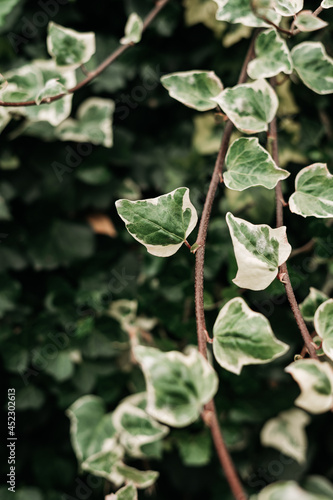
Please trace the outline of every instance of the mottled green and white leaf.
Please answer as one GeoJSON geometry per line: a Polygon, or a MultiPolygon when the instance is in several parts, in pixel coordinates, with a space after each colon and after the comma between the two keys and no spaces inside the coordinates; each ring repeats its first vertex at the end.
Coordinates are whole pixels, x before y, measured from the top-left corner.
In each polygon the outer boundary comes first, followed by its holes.
{"type": "Polygon", "coordinates": [[[54,79],[49,80],[45,85],[38,93],[35,99],[37,105],[39,105],[43,99],[47,99],[55,96],[61,94],[67,94],[67,90],[65,86],[61,83],[60,83],[58,79],[54,78],[54,79]]]}
{"type": "Polygon", "coordinates": [[[304,0],[273,0],[274,7],[275,9],[280,15],[289,17],[294,15],[298,13],[298,12],[302,10],[304,4],[304,0]]]}
{"type": "Polygon", "coordinates": [[[291,374],[300,387],[301,393],[295,401],[296,405],[311,413],[317,414],[329,411],[333,405],[333,370],[331,366],[328,362],[323,362],[313,359],[302,359],[292,363],[286,367],[285,371],[291,374]]]}
{"type": "Polygon", "coordinates": [[[223,175],[224,182],[229,189],[241,191],[250,187],[261,185],[269,189],[273,189],[279,181],[287,178],[291,173],[278,167],[269,154],[259,143],[258,138],[240,138],[232,143],[228,151],[225,162],[227,170],[223,175]]]}
{"type": "Polygon", "coordinates": [[[118,406],[113,413],[113,420],[114,426],[118,434],[120,442],[131,456],[139,458],[145,457],[145,453],[142,451],[142,447],[147,444],[161,440],[169,431],[168,427],[160,424],[143,409],[138,406],[147,395],[144,393],[138,393],[124,399],[118,406]]]}
{"type": "Polygon", "coordinates": [[[268,130],[268,125],[273,119],[276,114],[278,106],[278,100],[276,94],[271,86],[265,80],[261,79],[252,83],[237,85],[231,88],[227,88],[221,92],[219,96],[214,99],[224,112],[238,129],[246,133],[256,133],[268,130]]]}
{"type": "Polygon", "coordinates": [[[306,491],[302,488],[294,481],[290,480],[291,481],[279,481],[269,485],[262,489],[258,495],[257,494],[256,500],[323,500],[312,494],[306,491]]]}
{"type": "Polygon", "coordinates": [[[109,148],[113,146],[112,118],[115,106],[114,101],[104,98],[92,97],[85,100],[79,107],[77,111],[76,119],[69,118],[59,125],[56,132],[58,137],[64,141],[89,142],[98,145],[102,145],[109,148]]]}
{"type": "Polygon", "coordinates": [[[247,71],[249,76],[253,79],[268,78],[272,77],[282,72],[288,74],[292,73],[292,60],[286,41],[281,38],[275,29],[271,29],[260,33],[255,42],[255,51],[256,57],[249,63],[247,71]]]}
{"type": "Polygon", "coordinates": [[[117,493],[107,495],[104,500],[137,500],[138,496],[137,491],[134,485],[130,483],[125,486],[116,492],[117,493]]]}
{"type": "Polygon", "coordinates": [[[137,488],[141,489],[145,489],[154,484],[159,476],[159,472],[148,470],[142,471],[129,466],[120,462],[115,465],[115,473],[122,477],[123,482],[132,482],[137,488]]]}
{"type": "Polygon", "coordinates": [[[72,29],[66,28],[51,21],[48,26],[47,47],[49,53],[55,61],[58,66],[74,69],[87,62],[88,62],[96,50],[95,40],[95,36],[94,32],[80,33],[72,29]]]}
{"type": "Polygon", "coordinates": [[[120,461],[123,455],[123,451],[121,447],[115,443],[113,449],[105,451],[103,450],[95,454],[91,455],[85,460],[81,463],[82,470],[89,472],[97,476],[102,477],[111,481],[113,480],[113,475],[117,465],[123,463],[120,461]]]}
{"type": "Polygon", "coordinates": [[[316,332],[322,340],[322,348],[325,354],[333,361],[333,299],[329,299],[321,304],[316,311],[314,318],[314,324],[316,332]]]}
{"type": "Polygon", "coordinates": [[[147,386],[147,405],[146,410],[151,416],[168,425],[176,427],[183,427],[197,420],[204,405],[215,395],[218,385],[218,378],[212,367],[194,347],[190,347],[185,354],[175,351],[165,353],[155,348],[139,346],[134,349],[135,355],[143,370],[147,386]]]}
{"type": "Polygon", "coordinates": [[[309,322],[314,320],[315,313],[318,307],[329,298],[327,295],[313,287],[310,287],[310,292],[309,294],[300,305],[300,309],[304,320],[309,322]]]}
{"type": "Polygon", "coordinates": [[[197,213],[189,198],[189,189],[183,187],[156,198],[136,201],[120,200],[116,201],[116,207],[119,215],[125,223],[128,231],[135,239],[144,245],[149,253],[156,256],[166,257],[174,254],[182,245],[197,223],[197,213]]]}
{"type": "Polygon", "coordinates": [[[306,490],[307,491],[312,494],[316,494],[318,500],[333,500],[333,484],[325,477],[317,475],[312,475],[305,478],[303,485],[306,490]]]}
{"type": "Polygon", "coordinates": [[[66,413],[70,420],[70,431],[72,446],[79,461],[82,462],[90,456],[103,450],[107,451],[111,450],[115,443],[114,438],[116,433],[112,422],[112,418],[111,414],[105,414],[105,405],[102,399],[96,396],[88,395],[80,398],[73,403],[68,409],[66,413]]]}
{"type": "Polygon", "coordinates": [[[180,72],[164,75],[161,79],[161,83],[168,91],[171,97],[191,108],[197,109],[199,111],[205,111],[216,108],[216,102],[212,99],[217,97],[223,89],[223,84],[213,71],[208,71],[194,70],[192,71],[180,72]]]}
{"type": "Polygon", "coordinates": [[[313,216],[319,218],[329,218],[333,217],[333,176],[328,170],[326,164],[320,163],[316,163],[302,169],[297,175],[295,181],[295,191],[289,199],[289,207],[292,212],[304,217],[313,216]]]}
{"type": "Polygon", "coordinates": [[[269,7],[272,5],[271,0],[261,0],[256,2],[256,6],[257,16],[254,11],[249,0],[213,0],[217,3],[218,7],[216,14],[216,19],[220,21],[226,21],[230,23],[238,23],[252,27],[270,27],[270,25],[258,16],[260,16],[265,17],[276,24],[279,24],[281,16],[269,7]]]}
{"type": "Polygon", "coordinates": [[[304,42],[297,45],[292,49],[291,54],[294,66],[300,78],[306,86],[321,95],[333,93],[333,59],[328,56],[322,43],[320,42],[304,42]]]}
{"type": "Polygon", "coordinates": [[[309,32],[318,30],[328,26],[328,23],[317,16],[315,16],[311,10],[304,10],[299,13],[296,17],[295,22],[295,26],[302,32],[309,32]]]}
{"type": "Polygon", "coordinates": [[[143,26],[143,20],[139,17],[137,13],[132,13],[129,17],[125,27],[125,35],[120,41],[121,44],[126,45],[132,43],[136,43],[140,42],[142,36],[143,26]]]}
{"type": "Polygon", "coordinates": [[[220,311],[214,325],[213,332],[214,337],[213,344],[213,349],[216,360],[223,368],[236,374],[240,374],[243,366],[253,364],[260,364],[267,363],[284,354],[289,348],[286,344],[276,339],[272,330],[269,322],[265,316],[250,309],[242,298],[237,297],[227,302],[220,311]]]}
{"type": "Polygon", "coordinates": [[[231,236],[238,268],[238,272],[233,282],[241,288],[247,288],[253,290],[262,290],[269,286],[276,277],[278,272],[278,267],[287,260],[291,251],[291,247],[287,239],[285,226],[273,229],[269,226],[264,224],[254,225],[240,218],[234,217],[230,212],[225,215],[231,236]]]}
{"type": "Polygon", "coordinates": [[[300,463],[300,464],[305,463],[308,443],[305,428],[310,422],[310,418],[308,414],[301,410],[294,408],[281,412],[278,416],[267,421],[261,431],[260,438],[263,446],[269,446],[275,448],[285,455],[291,457],[300,463]]]}
{"type": "Polygon", "coordinates": [[[328,9],[333,7],[333,0],[323,0],[321,3],[321,7],[325,8],[323,9],[328,9]]]}

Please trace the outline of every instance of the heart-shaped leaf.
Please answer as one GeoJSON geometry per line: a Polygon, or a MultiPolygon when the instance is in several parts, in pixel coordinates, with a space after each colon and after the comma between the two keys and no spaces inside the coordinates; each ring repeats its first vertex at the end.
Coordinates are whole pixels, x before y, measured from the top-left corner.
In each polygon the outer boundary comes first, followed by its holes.
{"type": "Polygon", "coordinates": [[[220,21],[226,21],[232,23],[240,23],[246,26],[255,27],[269,27],[271,26],[259,17],[261,16],[265,17],[276,24],[279,24],[281,16],[269,7],[271,7],[271,0],[266,0],[256,1],[256,12],[251,6],[250,0],[213,0],[218,6],[216,14],[216,19],[220,21]]]}
{"type": "Polygon", "coordinates": [[[304,4],[304,0],[273,0],[273,4],[276,11],[283,16],[288,16],[286,17],[292,16],[296,14],[300,11],[302,10],[304,4]]]}
{"type": "Polygon", "coordinates": [[[260,438],[263,446],[270,446],[280,451],[285,455],[293,458],[301,464],[306,461],[307,441],[307,437],[304,429],[310,422],[310,418],[308,414],[301,410],[294,408],[291,409],[283,412],[281,412],[278,416],[267,421],[261,431],[260,438]]]}
{"type": "Polygon", "coordinates": [[[242,298],[236,297],[228,302],[221,310],[215,322],[213,331],[214,333],[213,348],[215,357],[218,362],[223,368],[240,375],[243,365],[267,363],[284,354],[289,348],[286,344],[276,339],[272,330],[269,322],[265,316],[250,309],[242,298]]]}
{"type": "Polygon", "coordinates": [[[131,201],[122,199],[116,202],[116,207],[119,215],[125,223],[128,231],[135,239],[144,245],[149,253],[156,256],[165,257],[173,255],[182,245],[197,223],[197,213],[194,207],[190,201],[188,188],[179,188],[169,193],[155,198],[136,201],[131,201]]]}
{"type": "Polygon", "coordinates": [[[151,416],[168,425],[176,427],[184,427],[197,420],[204,405],[215,395],[218,385],[218,377],[209,363],[194,347],[188,348],[186,355],[177,351],[173,351],[165,353],[155,348],[139,346],[134,349],[135,355],[143,370],[147,386],[147,406],[146,410],[151,416]]]}
{"type": "Polygon", "coordinates": [[[324,28],[329,24],[324,21],[317,16],[315,16],[311,10],[304,10],[297,15],[295,21],[295,26],[302,32],[309,32],[324,28]]]}
{"type": "Polygon", "coordinates": [[[323,95],[333,93],[333,59],[328,56],[322,43],[318,42],[304,42],[297,45],[292,49],[291,54],[294,66],[299,76],[305,85],[317,93],[323,95]]]}
{"type": "Polygon", "coordinates": [[[316,163],[302,169],[297,175],[295,181],[295,191],[289,199],[289,207],[291,211],[304,217],[313,216],[319,218],[328,218],[333,217],[333,177],[328,170],[326,164],[316,163]]]}
{"type": "Polygon", "coordinates": [[[305,321],[313,321],[315,313],[318,307],[329,298],[328,296],[319,290],[315,289],[314,287],[310,287],[310,293],[299,306],[303,317],[305,321]]]}
{"type": "Polygon", "coordinates": [[[242,219],[235,217],[229,212],[226,216],[227,223],[229,227],[238,268],[238,272],[233,282],[241,288],[247,288],[253,290],[261,290],[267,288],[277,275],[278,267],[287,260],[291,251],[291,247],[287,239],[285,226],[273,229],[269,226],[264,224],[254,225],[242,219]]]}
{"type": "Polygon", "coordinates": [[[161,83],[168,91],[171,97],[181,102],[187,106],[198,110],[199,111],[207,111],[216,107],[216,102],[212,100],[214,98],[219,95],[223,88],[223,84],[213,71],[208,71],[194,70],[183,72],[173,73],[165,75],[161,78],[161,83]]]}
{"type": "Polygon", "coordinates": [[[227,88],[220,93],[219,96],[213,99],[221,108],[238,129],[246,133],[256,133],[268,130],[268,125],[273,119],[276,113],[278,106],[278,99],[272,87],[265,80],[261,79],[249,84],[243,84],[237,85],[231,88],[227,88]]]}
{"type": "Polygon", "coordinates": [[[273,189],[279,181],[287,178],[290,174],[285,170],[278,168],[269,154],[259,143],[258,138],[240,138],[232,143],[228,151],[225,162],[227,170],[223,175],[224,182],[228,188],[241,191],[250,187],[261,185],[269,189],[273,189]]]}
{"type": "Polygon", "coordinates": [[[272,77],[282,72],[288,74],[292,73],[292,59],[286,42],[280,37],[275,29],[271,29],[260,33],[255,42],[255,50],[256,58],[249,63],[247,72],[251,79],[267,78],[272,77]]]}
{"type": "Polygon", "coordinates": [[[45,86],[39,91],[35,99],[37,105],[39,105],[43,99],[47,99],[51,97],[55,96],[59,94],[67,94],[67,90],[64,85],[60,83],[58,79],[54,78],[46,82],[45,86]]]}
{"type": "Polygon", "coordinates": [[[285,368],[286,372],[291,374],[300,387],[301,393],[295,401],[296,405],[311,413],[316,414],[323,413],[331,409],[333,405],[333,370],[331,366],[328,362],[321,362],[315,359],[301,359],[294,362],[285,368]]]}
{"type": "Polygon", "coordinates": [[[95,34],[92,32],[84,33],[80,33],[76,31],[59,25],[51,21],[48,26],[47,47],[49,53],[54,59],[57,65],[74,69],[90,60],[96,49],[95,42],[95,34]]]}
{"type": "Polygon", "coordinates": [[[325,354],[333,361],[333,299],[329,299],[321,304],[316,311],[314,318],[314,324],[316,332],[321,339],[323,340],[322,344],[322,348],[325,354]]]}

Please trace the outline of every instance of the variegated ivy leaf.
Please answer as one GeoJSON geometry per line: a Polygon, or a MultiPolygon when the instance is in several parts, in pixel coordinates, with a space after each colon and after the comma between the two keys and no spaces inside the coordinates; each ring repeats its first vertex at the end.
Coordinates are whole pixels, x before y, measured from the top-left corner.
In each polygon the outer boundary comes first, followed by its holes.
{"type": "Polygon", "coordinates": [[[258,16],[265,17],[276,24],[279,24],[281,17],[280,15],[270,8],[272,4],[271,0],[259,0],[255,2],[256,13],[251,6],[251,2],[248,0],[213,0],[217,3],[218,7],[216,14],[216,19],[220,21],[226,21],[232,23],[240,23],[246,26],[255,27],[267,27],[271,26],[258,16]]]}
{"type": "Polygon", "coordinates": [[[302,10],[304,4],[304,0],[273,0],[274,7],[277,12],[283,16],[288,16],[286,17],[292,16],[296,14],[300,11],[302,10]]]}
{"type": "Polygon", "coordinates": [[[111,414],[105,414],[105,405],[102,399],[96,396],[88,395],[80,398],[73,403],[68,409],[66,413],[70,420],[70,432],[72,445],[79,462],[85,461],[90,456],[100,452],[101,450],[108,451],[112,451],[115,444],[115,436],[116,432],[112,422],[112,418],[111,414]]]}
{"type": "Polygon", "coordinates": [[[304,10],[297,15],[295,21],[295,26],[302,32],[309,32],[324,28],[329,24],[318,17],[315,16],[311,10],[304,10]]]}
{"type": "Polygon", "coordinates": [[[161,79],[161,83],[168,91],[171,97],[191,108],[197,109],[199,111],[207,111],[216,107],[216,102],[212,100],[214,98],[218,96],[223,89],[223,84],[213,71],[208,71],[194,70],[192,71],[180,72],[164,75],[161,79]]]}
{"type": "Polygon", "coordinates": [[[261,431],[260,438],[263,446],[270,446],[280,451],[285,455],[293,458],[301,464],[305,462],[308,443],[305,428],[310,422],[310,418],[308,414],[301,410],[294,408],[283,412],[281,412],[278,416],[267,421],[261,431]]]}
{"type": "Polygon", "coordinates": [[[272,87],[265,80],[261,79],[249,84],[241,84],[224,90],[214,99],[224,112],[239,130],[249,134],[268,130],[268,125],[273,119],[276,113],[278,106],[278,99],[272,87]]]}
{"type": "Polygon", "coordinates": [[[333,404],[333,370],[331,366],[328,362],[321,362],[315,359],[302,359],[294,362],[285,368],[286,372],[291,374],[300,387],[301,393],[295,401],[296,405],[311,413],[317,414],[326,412],[332,408],[333,404]]]}
{"type": "Polygon", "coordinates": [[[286,226],[273,229],[269,226],[264,224],[254,225],[242,219],[235,217],[229,212],[226,216],[227,223],[229,227],[238,268],[238,272],[233,282],[241,288],[247,288],[253,290],[264,290],[276,278],[279,266],[286,261],[290,254],[291,248],[286,236],[286,226]]]}
{"type": "Polygon", "coordinates": [[[291,481],[279,481],[274,483],[267,486],[257,495],[256,500],[324,500],[324,498],[318,497],[315,495],[313,495],[302,488],[294,481],[290,480],[291,481]]]}
{"type": "Polygon", "coordinates": [[[220,311],[213,328],[214,337],[213,344],[213,349],[216,360],[222,367],[236,374],[240,374],[243,366],[253,364],[260,364],[267,363],[284,354],[289,348],[286,344],[276,339],[272,330],[269,322],[265,316],[250,309],[242,298],[236,297],[228,302],[220,311]]]}
{"type": "Polygon", "coordinates": [[[126,483],[130,482],[134,484],[136,488],[141,489],[145,489],[154,484],[159,476],[159,472],[154,471],[150,470],[139,470],[122,463],[118,463],[115,467],[115,471],[114,478],[117,474],[122,477],[122,482],[126,482],[126,483]]]}
{"type": "MultiPolygon", "coordinates": [[[[90,456],[83,461],[81,465],[82,469],[83,470],[97,476],[102,477],[111,481],[114,479],[115,470],[117,465],[121,463],[121,459],[123,455],[123,449],[115,442],[112,450],[103,451],[103,450],[90,456]]],[[[115,481],[117,484],[125,482],[119,478],[119,482],[115,481]]]]}
{"type": "Polygon", "coordinates": [[[278,167],[269,154],[259,143],[258,138],[240,138],[232,143],[228,151],[225,162],[227,170],[223,175],[224,182],[229,189],[241,191],[250,187],[261,185],[269,189],[273,189],[279,181],[287,178],[291,173],[278,167]]]}
{"type": "Polygon", "coordinates": [[[255,42],[255,50],[256,58],[249,63],[247,72],[251,79],[267,78],[272,77],[282,72],[288,74],[292,73],[292,59],[286,42],[280,37],[275,29],[271,29],[260,33],[255,42]]]}
{"type": "Polygon", "coordinates": [[[218,385],[218,378],[212,367],[194,347],[187,348],[186,354],[175,351],[165,353],[155,348],[141,346],[137,346],[134,350],[135,355],[143,370],[147,386],[147,405],[146,410],[151,416],[168,425],[175,427],[184,427],[197,420],[204,405],[215,395],[218,385]]]}
{"type": "Polygon", "coordinates": [[[121,44],[126,45],[132,43],[138,43],[141,39],[143,28],[143,22],[141,18],[136,13],[132,13],[129,17],[125,27],[125,35],[120,41],[121,44]]]}
{"type": "Polygon", "coordinates": [[[112,117],[115,107],[114,102],[110,99],[96,97],[92,97],[85,100],[79,107],[76,115],[76,119],[69,118],[59,125],[56,132],[58,137],[64,141],[89,142],[96,145],[100,144],[106,147],[112,147],[113,143],[112,124],[112,117]]]}
{"type": "Polygon", "coordinates": [[[145,402],[146,398],[146,393],[139,393],[125,398],[117,407],[113,414],[113,421],[115,428],[119,435],[120,442],[131,456],[138,458],[147,456],[141,449],[144,445],[161,440],[169,431],[168,427],[160,424],[147,413],[144,409],[140,408],[139,403],[145,402]]]}
{"type": "Polygon", "coordinates": [[[319,218],[328,218],[333,217],[333,177],[328,170],[326,164],[320,163],[316,163],[302,169],[297,175],[295,181],[295,191],[289,199],[289,207],[291,211],[304,217],[313,216],[319,218]]]}
{"type": "Polygon", "coordinates": [[[305,488],[309,493],[317,495],[317,500],[328,500],[333,498],[333,484],[325,477],[317,475],[313,475],[306,477],[303,483],[305,488]]]}
{"type": "Polygon", "coordinates": [[[155,198],[136,201],[132,201],[121,199],[116,202],[116,207],[119,215],[125,223],[128,231],[134,238],[145,246],[148,252],[155,256],[166,257],[173,255],[182,245],[197,223],[197,213],[194,207],[190,201],[188,188],[183,187],[175,190],[167,194],[155,198]]]}
{"type": "Polygon", "coordinates": [[[316,311],[314,318],[314,323],[315,329],[319,337],[323,340],[322,344],[322,348],[325,354],[333,361],[333,299],[329,299],[320,305],[316,311]]]}
{"type": "Polygon", "coordinates": [[[300,78],[307,87],[321,95],[333,93],[333,59],[328,56],[322,43],[318,42],[304,42],[297,45],[292,49],[291,54],[294,66],[300,78]]]}
{"type": "Polygon", "coordinates": [[[96,50],[95,39],[95,34],[92,32],[84,33],[80,33],[72,29],[66,28],[51,21],[48,26],[47,47],[49,53],[54,59],[57,65],[74,69],[90,60],[90,59],[96,50]]]}
{"type": "Polygon", "coordinates": [[[50,80],[45,84],[44,88],[40,90],[35,99],[36,104],[39,105],[43,99],[46,99],[55,96],[59,94],[67,94],[67,90],[64,85],[60,83],[58,79],[55,78],[50,80]]]}
{"type": "Polygon", "coordinates": [[[20,3],[20,0],[8,0],[0,2],[0,27],[4,26],[6,19],[7,15],[14,9],[16,5],[20,3]]]}
{"type": "Polygon", "coordinates": [[[130,483],[125,486],[119,490],[114,494],[110,494],[105,497],[105,500],[137,500],[138,496],[137,491],[133,484],[130,483]]]}
{"type": "Polygon", "coordinates": [[[325,8],[323,9],[328,9],[333,7],[333,0],[323,0],[321,3],[321,7],[325,8]]]}
{"type": "Polygon", "coordinates": [[[310,286],[310,293],[299,306],[304,320],[309,322],[314,320],[314,316],[317,309],[320,305],[328,299],[328,296],[319,290],[318,290],[310,286]]]}

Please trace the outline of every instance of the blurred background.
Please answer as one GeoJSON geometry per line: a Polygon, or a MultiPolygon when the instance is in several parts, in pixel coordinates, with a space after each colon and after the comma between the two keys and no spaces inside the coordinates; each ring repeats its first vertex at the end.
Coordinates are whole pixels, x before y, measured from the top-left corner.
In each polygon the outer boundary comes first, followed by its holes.
{"type": "MultiPolygon", "coordinates": [[[[141,370],[131,363],[128,327],[116,312],[128,307],[145,341],[164,350],[180,350],[196,341],[193,295],[194,258],[185,247],[168,259],[153,257],[128,234],[113,205],[118,198],[137,199],[158,196],[181,186],[189,186],[191,199],[200,215],[223,129],[223,119],[213,112],[199,113],[171,99],[158,80],[165,73],[195,69],[214,70],[226,86],[235,85],[251,36],[252,29],[215,21],[216,4],[209,0],[171,0],[144,34],[142,42],[125,53],[97,79],[74,95],[72,116],[87,97],[96,96],[114,99],[113,148],[53,140],[44,126],[29,129],[18,115],[3,129],[0,140],[0,300],[1,386],[16,388],[17,429],[16,500],[102,499],[106,490],[104,481],[79,473],[69,434],[69,421],[64,411],[80,396],[91,393],[102,397],[111,412],[124,397],[145,388],[141,370]]],[[[240,192],[227,190],[221,185],[214,207],[207,243],[205,305],[210,329],[222,304],[236,296],[243,295],[251,308],[268,316],[276,337],[292,346],[288,354],[269,365],[245,367],[240,377],[216,367],[221,382],[216,402],[225,438],[247,490],[253,493],[276,479],[302,479],[305,474],[321,474],[333,480],[332,452],[333,446],[332,413],[313,416],[307,431],[310,443],[306,463],[301,465],[260,444],[259,433],[266,420],[291,407],[298,393],[297,384],[282,370],[303,347],[279,281],[262,292],[241,291],[232,282],[237,269],[224,215],[228,210],[254,223],[275,224],[274,192],[259,187],[240,192]]],[[[48,59],[46,44],[47,24],[49,20],[82,32],[96,32],[97,51],[86,67],[92,69],[117,47],[129,14],[134,11],[144,17],[154,5],[151,0],[61,1],[56,15],[37,17],[46,1],[18,0],[9,15],[2,17],[0,49],[1,73],[17,68],[34,59],[48,59]]],[[[187,428],[172,430],[164,442],[163,454],[149,463],[131,462],[134,466],[160,471],[160,478],[153,488],[140,492],[140,498],[197,500],[203,498],[215,500],[231,498],[207,430],[199,421],[187,428]]],[[[326,162],[331,170],[333,154],[332,97],[313,94],[294,77],[278,87],[280,102],[278,127],[282,166],[292,172],[284,187],[287,197],[293,190],[294,177],[301,168],[315,162],[326,162]]],[[[293,253],[289,266],[298,301],[303,301],[311,285],[330,294],[333,287],[333,228],[326,220],[301,218],[286,212],[289,241],[295,250],[310,242],[307,253],[293,253]]],[[[322,41],[333,56],[332,26],[310,35],[310,39],[322,41]]],[[[4,473],[0,499],[10,498],[4,473]]],[[[1,461],[7,471],[7,449],[1,448],[1,461]]],[[[332,12],[326,11],[324,18],[332,21],[332,12]]],[[[195,243],[195,231],[189,238],[191,244],[195,243]]],[[[296,40],[309,39],[303,33],[296,40]]],[[[259,136],[262,144],[266,141],[264,134],[259,136]]]]}

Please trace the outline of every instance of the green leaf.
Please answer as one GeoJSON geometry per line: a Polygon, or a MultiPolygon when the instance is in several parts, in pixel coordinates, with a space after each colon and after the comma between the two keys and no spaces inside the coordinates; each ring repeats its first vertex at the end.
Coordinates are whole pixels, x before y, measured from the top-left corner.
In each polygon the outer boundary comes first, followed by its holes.
{"type": "MultiPolygon", "coordinates": [[[[107,479],[112,482],[113,481],[116,467],[120,462],[120,459],[122,455],[122,449],[113,441],[113,449],[104,450],[91,455],[85,460],[81,463],[82,470],[89,472],[97,476],[107,479]]],[[[124,481],[119,477],[119,482],[121,485],[124,481]]]]}
{"type": "Polygon", "coordinates": [[[302,10],[304,2],[303,0],[273,0],[273,3],[276,11],[283,16],[288,16],[286,17],[292,16],[296,14],[300,11],[302,10]]]}
{"type": "Polygon", "coordinates": [[[47,99],[51,97],[55,96],[59,94],[67,94],[67,90],[64,85],[60,83],[58,79],[55,78],[50,80],[45,84],[44,88],[39,91],[37,95],[35,100],[37,105],[39,105],[43,99],[47,99]]]}
{"type": "Polygon", "coordinates": [[[129,466],[122,463],[118,463],[115,467],[116,474],[122,477],[124,482],[132,482],[137,488],[141,489],[145,489],[154,484],[159,476],[159,472],[148,470],[142,471],[129,466]]]}
{"type": "Polygon", "coordinates": [[[238,268],[238,272],[233,282],[241,288],[247,288],[253,290],[261,290],[270,285],[277,275],[278,267],[287,260],[291,252],[291,248],[286,236],[286,227],[284,226],[274,229],[265,224],[254,225],[242,219],[235,217],[229,212],[226,216],[227,223],[229,227],[238,268]]]}
{"type": "Polygon", "coordinates": [[[269,189],[273,189],[279,181],[287,178],[291,174],[285,170],[279,168],[275,163],[267,151],[261,146],[257,138],[240,138],[232,143],[228,151],[225,162],[227,170],[223,175],[224,182],[229,189],[241,191],[250,187],[261,185],[269,189]]]}
{"type": "Polygon", "coordinates": [[[295,181],[295,191],[289,199],[289,207],[291,211],[304,217],[313,216],[319,218],[328,218],[333,217],[333,177],[328,170],[326,164],[320,163],[316,163],[302,169],[297,175],[295,181]]]}
{"type": "Polygon", "coordinates": [[[130,483],[125,486],[119,490],[114,494],[107,495],[104,500],[137,500],[137,491],[133,484],[130,483]]]}
{"type": "Polygon", "coordinates": [[[141,18],[136,13],[132,13],[129,17],[125,27],[125,35],[120,41],[121,44],[126,45],[132,43],[136,43],[140,42],[142,34],[143,28],[143,22],[141,18]]]}
{"type": "Polygon", "coordinates": [[[168,427],[160,424],[155,420],[143,409],[137,406],[146,399],[146,393],[138,393],[124,399],[115,410],[113,414],[113,422],[116,430],[119,435],[120,442],[131,456],[141,458],[146,456],[142,449],[144,445],[161,440],[169,431],[168,427]]]}
{"type": "Polygon", "coordinates": [[[205,111],[216,108],[216,103],[212,99],[217,97],[223,89],[223,84],[213,71],[208,71],[194,70],[192,71],[180,72],[164,75],[161,79],[161,83],[168,91],[171,97],[191,108],[197,109],[199,111],[205,111]]]}
{"type": "Polygon", "coordinates": [[[194,117],[194,125],[193,146],[198,153],[202,155],[208,155],[213,154],[218,152],[220,148],[223,129],[221,125],[217,123],[213,112],[209,112],[200,114],[194,117]]]}
{"type": "Polygon", "coordinates": [[[186,466],[193,467],[201,467],[210,463],[212,453],[211,438],[208,432],[197,434],[190,434],[186,433],[176,437],[176,442],[182,461],[186,466]]]}
{"type": "Polygon", "coordinates": [[[314,16],[312,10],[304,10],[297,15],[295,21],[295,26],[302,32],[309,32],[324,28],[324,27],[328,26],[328,23],[324,21],[317,16],[314,16]]]}
{"type": "Polygon", "coordinates": [[[179,188],[169,193],[152,199],[133,201],[121,199],[116,202],[116,207],[119,215],[124,222],[129,233],[138,241],[144,245],[149,253],[156,256],[165,257],[173,255],[182,245],[197,223],[197,213],[194,207],[190,201],[188,188],[179,188]]]}
{"type": "MultiPolygon", "coordinates": [[[[247,26],[254,27],[269,27],[270,25],[255,15],[250,3],[249,0],[214,0],[218,7],[216,15],[216,19],[220,21],[226,21],[232,23],[240,23],[247,26]]],[[[262,0],[256,3],[258,6],[257,12],[276,24],[279,24],[281,18],[279,14],[268,8],[271,4],[270,0],[262,0]]]]}
{"type": "Polygon", "coordinates": [[[50,375],[59,382],[62,382],[69,379],[73,375],[74,371],[74,365],[71,356],[70,352],[66,351],[61,351],[57,353],[55,358],[47,361],[44,371],[50,375]]]}
{"type": "Polygon", "coordinates": [[[260,33],[255,42],[255,50],[256,58],[249,63],[247,72],[251,79],[267,78],[272,77],[282,72],[288,74],[292,73],[292,59],[286,42],[280,37],[275,29],[271,29],[260,33]]]}
{"type": "Polygon", "coordinates": [[[213,349],[216,360],[225,369],[239,375],[244,365],[267,363],[284,354],[290,348],[286,344],[276,339],[272,330],[269,322],[265,316],[250,309],[242,298],[236,297],[225,304],[219,313],[214,325],[213,332],[214,336],[213,345],[213,349]]]}
{"type": "Polygon", "coordinates": [[[248,133],[256,133],[268,130],[268,125],[273,119],[276,113],[278,106],[278,99],[272,87],[265,81],[265,80],[261,79],[249,84],[241,84],[224,90],[214,99],[229,118],[239,130],[248,133]]]}
{"type": "Polygon", "coordinates": [[[311,494],[302,489],[295,481],[289,480],[291,481],[279,481],[267,486],[262,490],[260,492],[257,497],[257,500],[320,500],[318,497],[311,494]]]}
{"type": "Polygon", "coordinates": [[[321,95],[333,93],[333,59],[328,56],[322,43],[318,42],[304,42],[297,45],[292,49],[291,54],[294,66],[303,83],[312,90],[321,95]]]}
{"type": "Polygon", "coordinates": [[[85,100],[79,107],[77,111],[76,119],[69,118],[59,125],[56,131],[58,137],[64,141],[89,142],[96,145],[100,144],[106,147],[112,147],[113,143],[112,124],[112,117],[115,106],[114,101],[104,98],[92,97],[85,100]]]}
{"type": "Polygon", "coordinates": [[[90,60],[96,49],[95,44],[95,35],[93,32],[85,33],[80,33],[74,30],[63,27],[51,21],[48,26],[47,47],[49,53],[54,59],[57,65],[74,69],[90,60]]]}
{"type": "Polygon", "coordinates": [[[295,404],[309,412],[315,414],[323,413],[331,409],[333,405],[333,371],[331,365],[327,362],[322,362],[312,359],[302,359],[294,362],[285,368],[286,372],[291,374],[300,387],[301,393],[295,401],[295,404]]]}
{"type": "Polygon", "coordinates": [[[80,398],[68,408],[66,413],[70,420],[70,429],[72,446],[80,463],[89,457],[103,450],[112,452],[112,448],[115,444],[114,438],[115,434],[115,430],[112,422],[112,418],[111,414],[105,414],[105,406],[103,400],[96,396],[88,395],[80,398]]]}
{"type": "Polygon", "coordinates": [[[309,492],[317,495],[318,500],[327,500],[333,498],[333,485],[327,478],[317,475],[311,475],[306,478],[304,482],[304,488],[309,492]]]}
{"type": "Polygon", "coordinates": [[[16,5],[20,3],[20,0],[6,0],[0,2],[0,26],[2,27],[5,23],[7,15],[16,7],[16,5]]]}
{"type": "Polygon", "coordinates": [[[323,0],[321,3],[321,7],[325,8],[323,9],[328,9],[333,7],[333,0],[323,0]]]}
{"type": "Polygon", "coordinates": [[[164,353],[154,348],[139,346],[135,348],[135,355],[141,366],[145,376],[147,387],[147,412],[156,419],[168,425],[176,427],[183,427],[197,420],[204,404],[211,400],[217,390],[218,380],[216,373],[210,365],[194,347],[188,348],[186,355],[176,351],[164,353]]]}
{"type": "Polygon", "coordinates": [[[305,463],[307,447],[308,443],[306,434],[304,429],[310,422],[310,418],[308,414],[301,410],[294,408],[283,412],[282,412],[276,417],[271,419],[266,422],[261,431],[260,438],[263,446],[270,446],[278,450],[285,455],[293,458],[301,464],[305,463]]]}
{"type": "Polygon", "coordinates": [[[322,348],[325,354],[333,361],[333,299],[329,299],[321,304],[316,311],[314,318],[314,324],[317,335],[323,340],[322,344],[322,348]]]}
{"type": "Polygon", "coordinates": [[[300,309],[304,320],[309,322],[314,320],[314,316],[317,309],[320,305],[328,299],[328,296],[322,292],[318,290],[313,287],[310,287],[310,292],[309,294],[300,305],[300,309]]]}

